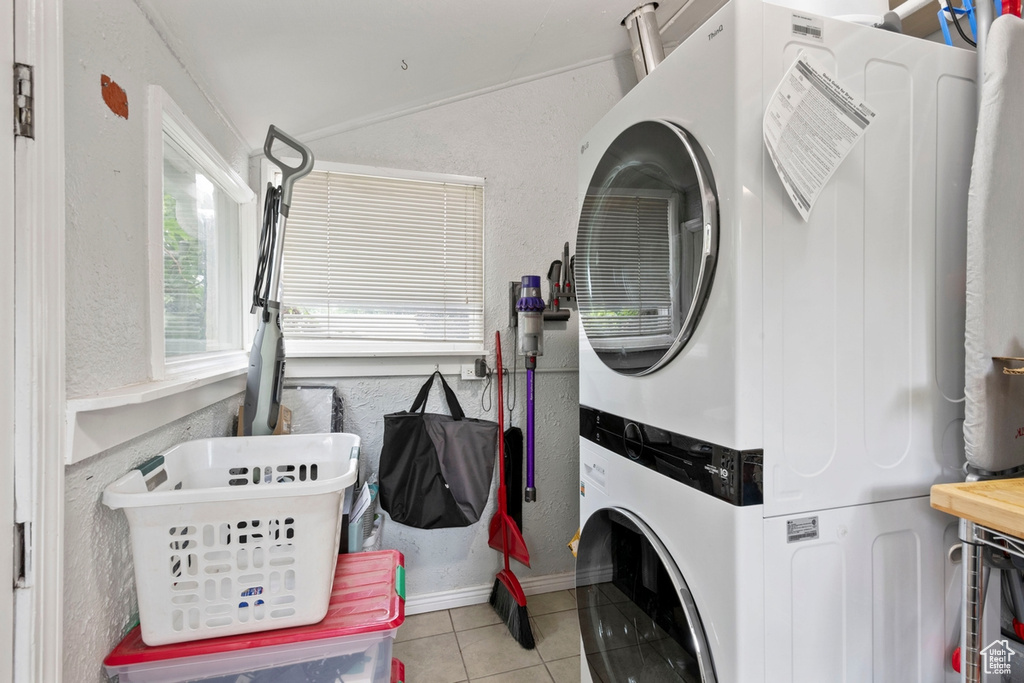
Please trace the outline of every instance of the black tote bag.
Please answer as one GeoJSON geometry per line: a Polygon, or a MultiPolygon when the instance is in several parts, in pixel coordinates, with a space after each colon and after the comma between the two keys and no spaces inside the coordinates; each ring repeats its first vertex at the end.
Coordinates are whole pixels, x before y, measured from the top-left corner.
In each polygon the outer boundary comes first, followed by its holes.
{"type": "Polygon", "coordinates": [[[456,396],[440,372],[435,372],[422,386],[410,410],[385,415],[383,443],[379,466],[379,497],[381,506],[395,522],[414,527],[428,529],[468,526],[478,521],[488,500],[496,456],[498,427],[495,422],[466,417],[456,396]],[[439,376],[451,416],[425,412],[427,400],[435,376],[439,376]]]}

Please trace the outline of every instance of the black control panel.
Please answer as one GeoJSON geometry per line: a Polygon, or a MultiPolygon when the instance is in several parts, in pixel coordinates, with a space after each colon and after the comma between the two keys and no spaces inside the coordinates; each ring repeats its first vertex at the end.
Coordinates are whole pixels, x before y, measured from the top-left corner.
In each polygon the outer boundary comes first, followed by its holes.
{"type": "Polygon", "coordinates": [[[740,451],[675,433],[581,405],[580,410],[580,433],[581,437],[674,480],[738,506],[763,504],[763,449],[740,451]]]}

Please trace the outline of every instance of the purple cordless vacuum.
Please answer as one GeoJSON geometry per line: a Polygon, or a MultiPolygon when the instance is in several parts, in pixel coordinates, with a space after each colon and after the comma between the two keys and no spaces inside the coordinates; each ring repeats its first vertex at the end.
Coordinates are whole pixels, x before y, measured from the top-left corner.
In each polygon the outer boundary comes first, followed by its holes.
{"type": "Polygon", "coordinates": [[[525,502],[536,502],[535,471],[535,429],[534,425],[535,409],[535,389],[534,374],[538,356],[543,355],[543,316],[546,305],[541,297],[540,276],[523,276],[521,282],[521,295],[516,306],[518,314],[518,337],[519,353],[524,356],[527,370],[526,467],[526,479],[525,502]]]}

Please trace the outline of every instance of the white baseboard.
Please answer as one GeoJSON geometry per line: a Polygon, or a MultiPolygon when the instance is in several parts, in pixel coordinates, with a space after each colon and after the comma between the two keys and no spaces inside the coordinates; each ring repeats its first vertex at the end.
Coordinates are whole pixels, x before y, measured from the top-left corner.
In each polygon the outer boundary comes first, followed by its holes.
{"type": "MultiPolygon", "coordinates": [[[[489,600],[494,583],[446,591],[407,596],[405,608],[406,615],[410,615],[485,603],[489,600]]],[[[526,596],[574,588],[575,576],[573,572],[526,578],[519,580],[526,596]]]]}

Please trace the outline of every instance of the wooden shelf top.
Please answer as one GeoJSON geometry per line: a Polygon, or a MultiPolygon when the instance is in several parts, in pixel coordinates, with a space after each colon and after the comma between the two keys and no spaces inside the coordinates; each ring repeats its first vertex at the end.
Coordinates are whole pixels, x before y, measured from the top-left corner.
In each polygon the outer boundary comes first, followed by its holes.
{"type": "Polygon", "coordinates": [[[1024,478],[994,480],[932,485],[930,496],[931,506],[936,509],[1018,538],[1024,538],[1024,478]]]}

